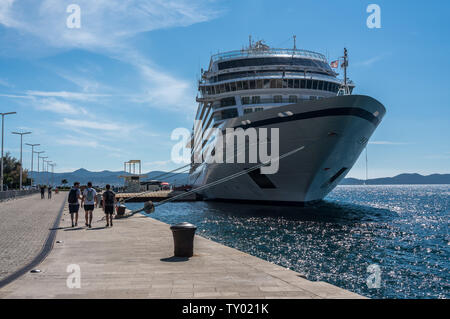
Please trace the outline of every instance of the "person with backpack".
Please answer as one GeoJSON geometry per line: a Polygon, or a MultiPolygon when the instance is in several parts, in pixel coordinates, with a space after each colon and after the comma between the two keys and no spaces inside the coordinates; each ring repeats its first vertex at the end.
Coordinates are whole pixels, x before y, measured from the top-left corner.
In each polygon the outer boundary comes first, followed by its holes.
{"type": "Polygon", "coordinates": [[[81,192],[79,188],[80,183],[75,181],[74,185],[69,192],[68,199],[69,207],[69,211],[71,218],[72,223],[72,227],[77,226],[78,218],[78,213],[80,205],[79,204],[78,199],[82,199],[81,194],[81,192]],[[74,221],[75,218],[75,223],[74,221]]]}
{"type": "Polygon", "coordinates": [[[41,200],[42,199],[46,198],[45,197],[45,187],[44,185],[40,185],[41,200]]]}
{"type": "Polygon", "coordinates": [[[106,227],[113,226],[113,222],[112,222],[115,204],[116,204],[116,199],[115,194],[114,192],[110,190],[110,186],[108,183],[106,186],[106,190],[103,194],[103,209],[105,213],[106,217],[107,224],[106,227]]]}
{"type": "Polygon", "coordinates": [[[91,228],[91,222],[92,222],[94,206],[97,204],[97,198],[95,189],[92,188],[92,182],[88,182],[87,187],[83,192],[82,203],[84,204],[85,216],[86,223],[84,224],[88,227],[91,228]]]}

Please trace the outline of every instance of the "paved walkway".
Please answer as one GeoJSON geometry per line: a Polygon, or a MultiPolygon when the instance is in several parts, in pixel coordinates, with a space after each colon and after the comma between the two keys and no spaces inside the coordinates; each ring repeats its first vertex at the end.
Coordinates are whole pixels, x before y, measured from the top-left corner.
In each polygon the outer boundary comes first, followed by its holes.
{"type": "MultiPolygon", "coordinates": [[[[98,208],[94,213],[93,229],[80,228],[65,228],[58,231],[56,239],[63,243],[57,243],[50,254],[39,267],[41,273],[28,273],[0,290],[0,298],[360,298],[360,296],[323,282],[312,282],[300,277],[298,273],[273,264],[198,236],[195,239],[195,256],[187,260],[173,258],[173,241],[169,225],[153,219],[138,215],[125,219],[115,220],[114,228],[104,228],[105,222],[100,220],[103,216],[98,208]],[[81,288],[67,288],[67,279],[69,275],[66,268],[71,264],[79,265],[81,288]]],[[[67,227],[69,223],[66,210],[61,225],[67,227]]]]}
{"type": "Polygon", "coordinates": [[[11,200],[0,202],[0,280],[5,278],[30,262],[39,254],[48,236],[65,198],[65,194],[53,194],[53,198],[42,200],[40,194],[36,194],[11,200]]]}

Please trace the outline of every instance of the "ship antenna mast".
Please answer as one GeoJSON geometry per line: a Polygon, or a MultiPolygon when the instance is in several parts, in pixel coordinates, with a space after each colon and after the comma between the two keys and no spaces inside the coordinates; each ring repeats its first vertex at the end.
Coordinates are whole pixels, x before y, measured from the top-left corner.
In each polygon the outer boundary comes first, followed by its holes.
{"type": "Polygon", "coordinates": [[[294,44],[294,50],[296,50],[296,35],[293,36],[294,44]]]}
{"type": "Polygon", "coordinates": [[[348,58],[348,53],[346,48],[344,48],[344,61],[343,65],[344,71],[344,88],[346,96],[348,93],[349,95],[349,91],[347,81],[347,76],[348,58]]]}

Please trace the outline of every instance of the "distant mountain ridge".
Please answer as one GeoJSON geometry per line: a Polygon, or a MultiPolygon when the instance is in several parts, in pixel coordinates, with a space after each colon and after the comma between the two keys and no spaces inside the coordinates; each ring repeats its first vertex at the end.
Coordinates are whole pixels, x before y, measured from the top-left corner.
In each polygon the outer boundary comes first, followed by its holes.
{"type": "MultiPolygon", "coordinates": [[[[122,175],[128,175],[128,173],[124,171],[110,171],[106,170],[98,172],[90,171],[82,168],[73,172],[57,173],[53,173],[53,185],[61,185],[63,178],[67,180],[69,185],[73,184],[76,180],[82,184],[85,184],[90,181],[95,185],[102,186],[109,184],[117,186],[123,186],[124,178],[118,178],[122,175]]],[[[171,183],[182,184],[187,184],[188,173],[179,173],[174,175],[170,174],[166,175],[166,178],[162,178],[163,181],[171,183]]],[[[32,172],[32,176],[35,182],[39,184],[47,184],[47,179],[52,180],[52,174],[44,172],[32,172]]],[[[145,173],[148,177],[142,180],[151,180],[158,176],[167,173],[162,171],[153,171],[145,173]]]]}
{"type": "MultiPolygon", "coordinates": [[[[401,174],[393,177],[389,177],[370,179],[366,181],[361,179],[349,178],[345,178],[339,185],[362,185],[365,183],[368,185],[390,185],[413,184],[450,184],[450,174],[433,174],[425,176],[415,173],[410,174],[401,174]]],[[[118,186],[123,185],[123,179],[118,176],[129,174],[124,171],[110,171],[106,170],[98,172],[90,171],[82,168],[73,172],[59,173],[54,173],[53,180],[55,185],[60,185],[62,180],[66,179],[70,185],[77,181],[84,185],[90,180],[94,185],[103,186],[109,184],[118,186]]],[[[179,185],[188,183],[188,173],[176,173],[174,174],[169,174],[162,178],[157,179],[179,185]]],[[[47,183],[47,178],[51,179],[51,173],[33,172],[33,179],[38,183],[47,183]]],[[[157,178],[158,176],[167,173],[162,171],[153,171],[146,173],[148,177],[142,180],[149,180],[157,178]]]]}
{"type": "Polygon", "coordinates": [[[404,184],[408,185],[421,184],[450,184],[450,174],[433,174],[424,176],[416,173],[405,173],[393,177],[389,177],[369,179],[367,181],[359,179],[351,178],[346,178],[342,181],[340,185],[363,185],[364,183],[367,185],[400,185],[404,184]]]}

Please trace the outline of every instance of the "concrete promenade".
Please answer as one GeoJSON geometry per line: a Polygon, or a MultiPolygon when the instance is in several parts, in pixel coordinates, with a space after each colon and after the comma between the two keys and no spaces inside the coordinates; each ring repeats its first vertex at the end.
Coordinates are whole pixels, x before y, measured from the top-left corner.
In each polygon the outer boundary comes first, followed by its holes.
{"type": "MultiPolygon", "coordinates": [[[[51,253],[38,267],[42,273],[28,273],[0,290],[0,298],[361,298],[361,296],[323,282],[312,282],[305,279],[295,272],[198,236],[195,239],[195,256],[189,259],[174,258],[172,234],[168,225],[157,220],[139,215],[124,219],[114,220],[114,228],[104,228],[105,223],[100,209],[95,209],[92,230],[82,227],[74,228],[68,227],[70,222],[66,206],[61,224],[56,236],[57,241],[51,253]],[[67,267],[72,264],[79,265],[81,288],[68,288],[67,283],[68,276],[67,267]]],[[[80,218],[79,225],[84,225],[84,219],[80,218]]]]}
{"type": "Polygon", "coordinates": [[[46,199],[40,199],[40,194],[36,194],[0,202],[0,282],[32,261],[42,250],[47,238],[60,211],[66,194],[53,194],[52,199],[48,200],[46,192],[46,199]]]}

